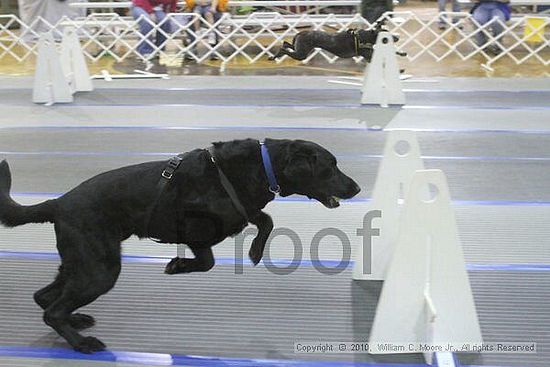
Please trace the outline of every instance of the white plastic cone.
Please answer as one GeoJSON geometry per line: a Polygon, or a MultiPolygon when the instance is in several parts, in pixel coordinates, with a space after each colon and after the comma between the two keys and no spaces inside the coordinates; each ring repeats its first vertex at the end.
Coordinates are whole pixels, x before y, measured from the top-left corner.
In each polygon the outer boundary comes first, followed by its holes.
{"type": "MultiPolygon", "coordinates": [[[[370,345],[385,343],[430,343],[445,344],[449,343],[461,346],[465,343],[482,343],[481,332],[461,246],[458,235],[454,213],[450,205],[450,197],[447,183],[444,173],[439,170],[422,170],[415,173],[405,204],[401,231],[381,294],[370,335],[370,345]],[[423,193],[430,183],[436,188],[436,196],[432,199],[427,201],[423,193]]],[[[431,364],[432,353],[424,355],[431,364]]],[[[397,353],[394,351],[377,351],[377,353],[397,353]]]]}
{"type": "Polygon", "coordinates": [[[371,238],[370,243],[364,240],[356,249],[354,253],[354,260],[353,279],[360,280],[384,280],[386,273],[400,229],[400,206],[398,201],[408,192],[411,181],[416,171],[424,168],[419,146],[416,135],[413,131],[397,130],[389,133],[385,145],[383,158],[379,167],[369,210],[381,210],[381,217],[373,223],[373,227],[379,229],[379,235],[371,238]],[[395,148],[408,147],[408,152],[398,152],[395,148]]]}
{"type": "Polygon", "coordinates": [[[362,95],[361,104],[376,104],[387,108],[390,104],[397,105],[405,105],[405,96],[403,92],[400,77],[399,67],[397,61],[396,49],[394,45],[392,35],[388,32],[380,32],[377,37],[371,62],[367,64],[362,89],[362,95]]]}
{"type": "Polygon", "coordinates": [[[72,91],[65,77],[52,34],[48,32],[41,35],[39,40],[33,91],[33,102],[50,104],[57,103],[69,103],[73,101],[72,91]]]}
{"type": "Polygon", "coordinates": [[[88,91],[92,91],[93,87],[89,72],[77,33],[73,27],[66,27],[64,30],[61,48],[61,61],[64,73],[69,82],[73,92],[88,91]]]}

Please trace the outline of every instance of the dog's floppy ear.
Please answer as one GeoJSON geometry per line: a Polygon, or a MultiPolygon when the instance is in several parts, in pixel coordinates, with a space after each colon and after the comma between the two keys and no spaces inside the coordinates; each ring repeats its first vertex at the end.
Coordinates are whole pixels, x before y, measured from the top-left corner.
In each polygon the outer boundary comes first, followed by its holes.
{"type": "Polygon", "coordinates": [[[312,177],[314,173],[314,166],[316,159],[315,153],[310,151],[301,141],[295,141],[288,147],[288,157],[284,171],[284,175],[289,178],[298,177],[312,177]]]}

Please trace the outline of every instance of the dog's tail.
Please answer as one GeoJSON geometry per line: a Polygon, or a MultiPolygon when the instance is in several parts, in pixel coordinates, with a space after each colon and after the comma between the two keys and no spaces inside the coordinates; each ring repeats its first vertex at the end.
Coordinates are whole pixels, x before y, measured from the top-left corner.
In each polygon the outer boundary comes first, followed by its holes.
{"type": "Polygon", "coordinates": [[[11,174],[7,161],[3,160],[0,164],[0,223],[9,227],[13,227],[28,223],[34,223],[53,222],[55,210],[55,200],[51,200],[35,205],[27,206],[23,206],[17,203],[10,197],[11,181],[11,174]]]}

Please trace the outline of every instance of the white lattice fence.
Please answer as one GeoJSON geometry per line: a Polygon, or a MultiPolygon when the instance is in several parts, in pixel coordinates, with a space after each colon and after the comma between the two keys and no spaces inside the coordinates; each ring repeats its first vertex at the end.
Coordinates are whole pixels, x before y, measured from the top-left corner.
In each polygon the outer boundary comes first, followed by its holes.
{"type": "MultiPolygon", "coordinates": [[[[86,57],[95,62],[107,54],[121,61],[133,56],[147,61],[156,55],[174,59],[186,56],[200,62],[214,56],[222,60],[222,65],[238,57],[252,64],[277,52],[283,40],[289,39],[303,29],[339,31],[349,28],[367,28],[372,27],[359,15],[316,15],[312,14],[284,15],[277,13],[253,13],[245,17],[237,17],[224,14],[212,26],[196,14],[178,13],[170,14],[158,25],[147,18],[134,19],[113,14],[92,14],[82,19],[63,18],[57,24],[50,24],[41,18],[35,19],[32,24],[25,24],[14,15],[0,15],[0,58],[11,57],[21,62],[36,54],[36,42],[41,32],[50,31],[59,39],[65,27],[71,26],[77,29],[86,57]],[[137,45],[144,42],[150,45],[151,53],[145,56],[137,52],[137,45]],[[138,22],[150,23],[151,31],[142,35],[138,29],[138,22]],[[162,44],[154,44],[154,33],[162,34],[166,39],[162,44]],[[217,39],[215,45],[208,42],[214,33],[217,39]],[[170,31],[165,30],[170,23],[170,31]]],[[[412,12],[385,13],[386,25],[391,31],[400,35],[400,40],[397,44],[399,50],[407,52],[409,60],[413,61],[426,56],[440,61],[451,56],[457,56],[462,60],[467,60],[479,54],[485,57],[488,65],[507,57],[519,65],[532,59],[546,66],[550,64],[550,16],[541,17],[534,28],[528,17],[517,17],[502,25],[504,30],[498,38],[494,38],[490,30],[498,18],[480,27],[468,13],[447,13],[448,28],[444,31],[437,30],[438,16],[428,20],[420,18],[412,12]],[[485,45],[476,45],[475,38],[477,32],[482,32],[488,37],[485,45]],[[487,52],[486,47],[490,44],[496,45],[503,51],[497,55],[487,52]],[[451,23],[450,18],[459,18],[459,23],[451,23]],[[529,25],[529,32],[524,30],[529,25]]],[[[332,64],[339,58],[321,50],[315,50],[304,62],[308,62],[314,58],[323,58],[332,64]]]]}

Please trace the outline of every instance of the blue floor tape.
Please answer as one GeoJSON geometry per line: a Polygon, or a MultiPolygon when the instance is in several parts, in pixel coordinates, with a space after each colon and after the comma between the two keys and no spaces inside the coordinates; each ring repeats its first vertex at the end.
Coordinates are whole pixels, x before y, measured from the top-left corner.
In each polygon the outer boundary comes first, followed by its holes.
{"type": "MultiPolygon", "coordinates": [[[[510,200],[453,200],[451,204],[460,206],[473,205],[477,205],[481,206],[485,205],[490,206],[550,206],[550,201],[532,201],[510,200]]],[[[53,198],[57,198],[63,195],[65,193],[43,192],[12,192],[11,197],[36,197],[52,199],[53,198]]],[[[305,202],[316,203],[316,200],[298,196],[291,196],[287,197],[276,197],[274,201],[281,202],[305,202]]],[[[341,203],[367,203],[371,201],[371,198],[354,198],[352,199],[342,200],[341,203]]]]}
{"type": "MultiPolygon", "coordinates": [[[[160,157],[158,158],[170,157],[179,154],[178,152],[128,152],[108,151],[102,152],[62,151],[0,151],[0,156],[50,156],[73,157],[160,157]]],[[[428,160],[432,160],[469,161],[495,161],[504,162],[508,161],[519,162],[550,162],[550,157],[521,157],[499,156],[421,156],[421,158],[428,160]]],[[[376,159],[382,159],[383,155],[369,154],[341,154],[335,153],[336,159],[345,160],[376,159]]]]}
{"type": "MultiPolygon", "coordinates": [[[[465,265],[468,271],[503,271],[526,272],[550,272],[550,264],[508,263],[510,264],[483,264],[469,263],[465,265]]],[[[354,265],[352,260],[347,261],[323,259],[315,261],[311,260],[273,259],[269,260],[270,265],[281,267],[299,266],[310,267],[322,266],[328,268],[339,269],[343,271],[354,265]]],[[[59,256],[57,253],[43,252],[32,252],[0,251],[0,259],[13,258],[31,260],[59,260],[59,256]]],[[[152,256],[122,255],[122,261],[126,263],[141,263],[164,264],[171,260],[173,256],[152,256]]],[[[251,265],[249,258],[238,259],[225,257],[220,257],[216,259],[216,265],[233,265],[238,264],[251,265]]],[[[261,264],[266,264],[263,260],[261,264]]]]}
{"type": "MultiPolygon", "coordinates": [[[[156,353],[106,351],[90,354],[79,353],[70,349],[17,346],[0,346],[0,357],[32,358],[76,360],[85,361],[108,362],[138,364],[145,364],[163,366],[213,367],[429,367],[425,364],[407,364],[354,362],[348,361],[327,361],[281,360],[234,358],[208,356],[176,355],[156,353]]],[[[465,367],[482,367],[480,366],[461,366],[465,367]]]]}

